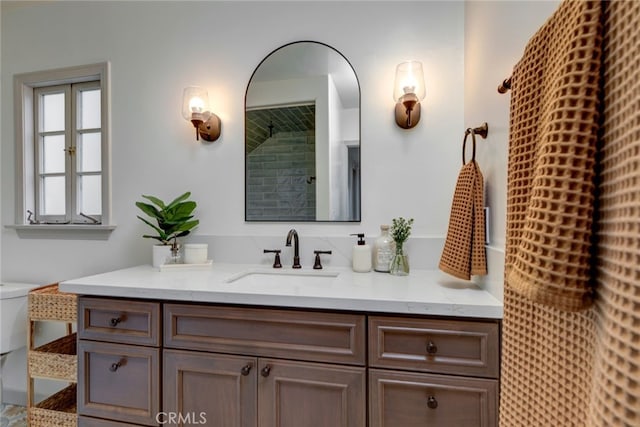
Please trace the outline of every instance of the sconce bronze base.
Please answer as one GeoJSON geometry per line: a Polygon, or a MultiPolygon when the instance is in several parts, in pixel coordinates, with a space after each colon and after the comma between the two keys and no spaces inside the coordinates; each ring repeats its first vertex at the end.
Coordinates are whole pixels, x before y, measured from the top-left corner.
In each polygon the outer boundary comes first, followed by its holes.
{"type": "Polygon", "coordinates": [[[410,129],[416,126],[420,119],[421,108],[417,98],[414,94],[409,94],[402,97],[395,107],[395,118],[398,126],[404,129],[410,129]]]}
{"type": "Polygon", "coordinates": [[[196,134],[197,140],[201,137],[204,141],[211,142],[216,141],[220,137],[221,131],[221,121],[219,117],[215,114],[206,112],[203,116],[204,121],[200,120],[192,120],[193,125],[197,128],[196,134]]]}

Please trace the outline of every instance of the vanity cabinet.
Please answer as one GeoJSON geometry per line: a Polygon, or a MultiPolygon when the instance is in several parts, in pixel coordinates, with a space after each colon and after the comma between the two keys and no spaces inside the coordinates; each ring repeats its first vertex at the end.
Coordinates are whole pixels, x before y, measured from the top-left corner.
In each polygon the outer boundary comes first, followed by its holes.
{"type": "Polygon", "coordinates": [[[454,427],[486,427],[497,426],[499,356],[499,324],[495,321],[471,321],[397,317],[369,316],[369,422],[371,427],[415,427],[428,425],[454,427]]]}
{"type": "Polygon", "coordinates": [[[497,427],[499,363],[499,320],[447,320],[424,316],[390,315],[213,304],[161,302],[81,297],[79,301],[79,425],[86,427],[117,427],[121,425],[213,425],[227,427],[408,427],[431,425],[451,427],[497,427]]]}

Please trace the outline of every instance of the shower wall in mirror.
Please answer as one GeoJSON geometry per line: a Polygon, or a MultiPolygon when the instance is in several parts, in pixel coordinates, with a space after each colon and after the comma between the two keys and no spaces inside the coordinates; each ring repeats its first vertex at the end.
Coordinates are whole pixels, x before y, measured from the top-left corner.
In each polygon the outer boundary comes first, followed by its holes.
{"type": "Polygon", "coordinates": [[[256,68],[248,85],[245,101],[245,220],[250,221],[360,221],[360,92],[357,77],[349,62],[337,50],[319,42],[295,42],[277,49],[267,56],[256,68]]]}

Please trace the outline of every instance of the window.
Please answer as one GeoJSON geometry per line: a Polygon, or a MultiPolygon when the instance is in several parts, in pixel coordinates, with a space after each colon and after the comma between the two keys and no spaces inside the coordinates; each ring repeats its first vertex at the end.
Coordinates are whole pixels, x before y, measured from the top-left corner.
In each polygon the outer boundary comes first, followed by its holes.
{"type": "Polygon", "coordinates": [[[109,142],[108,63],[16,75],[14,80],[16,111],[16,165],[22,165],[17,174],[16,221],[17,225],[49,224],[53,225],[70,224],[94,225],[109,224],[110,218],[109,142]]]}
{"type": "Polygon", "coordinates": [[[100,223],[102,211],[101,184],[102,173],[101,158],[101,89],[98,81],[82,83],[41,87],[34,90],[34,103],[35,167],[37,174],[35,181],[35,221],[49,223],[83,223],[87,222],[100,223]]]}

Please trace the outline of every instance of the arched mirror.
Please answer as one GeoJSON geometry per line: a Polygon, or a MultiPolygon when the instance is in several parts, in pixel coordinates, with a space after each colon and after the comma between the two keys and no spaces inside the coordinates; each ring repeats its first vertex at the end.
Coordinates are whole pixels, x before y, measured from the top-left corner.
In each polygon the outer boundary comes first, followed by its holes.
{"type": "Polygon", "coordinates": [[[245,98],[245,221],[360,221],[360,88],[354,69],[342,54],[330,46],[318,42],[302,41],[288,44],[273,51],[258,65],[249,82],[245,98]]]}

